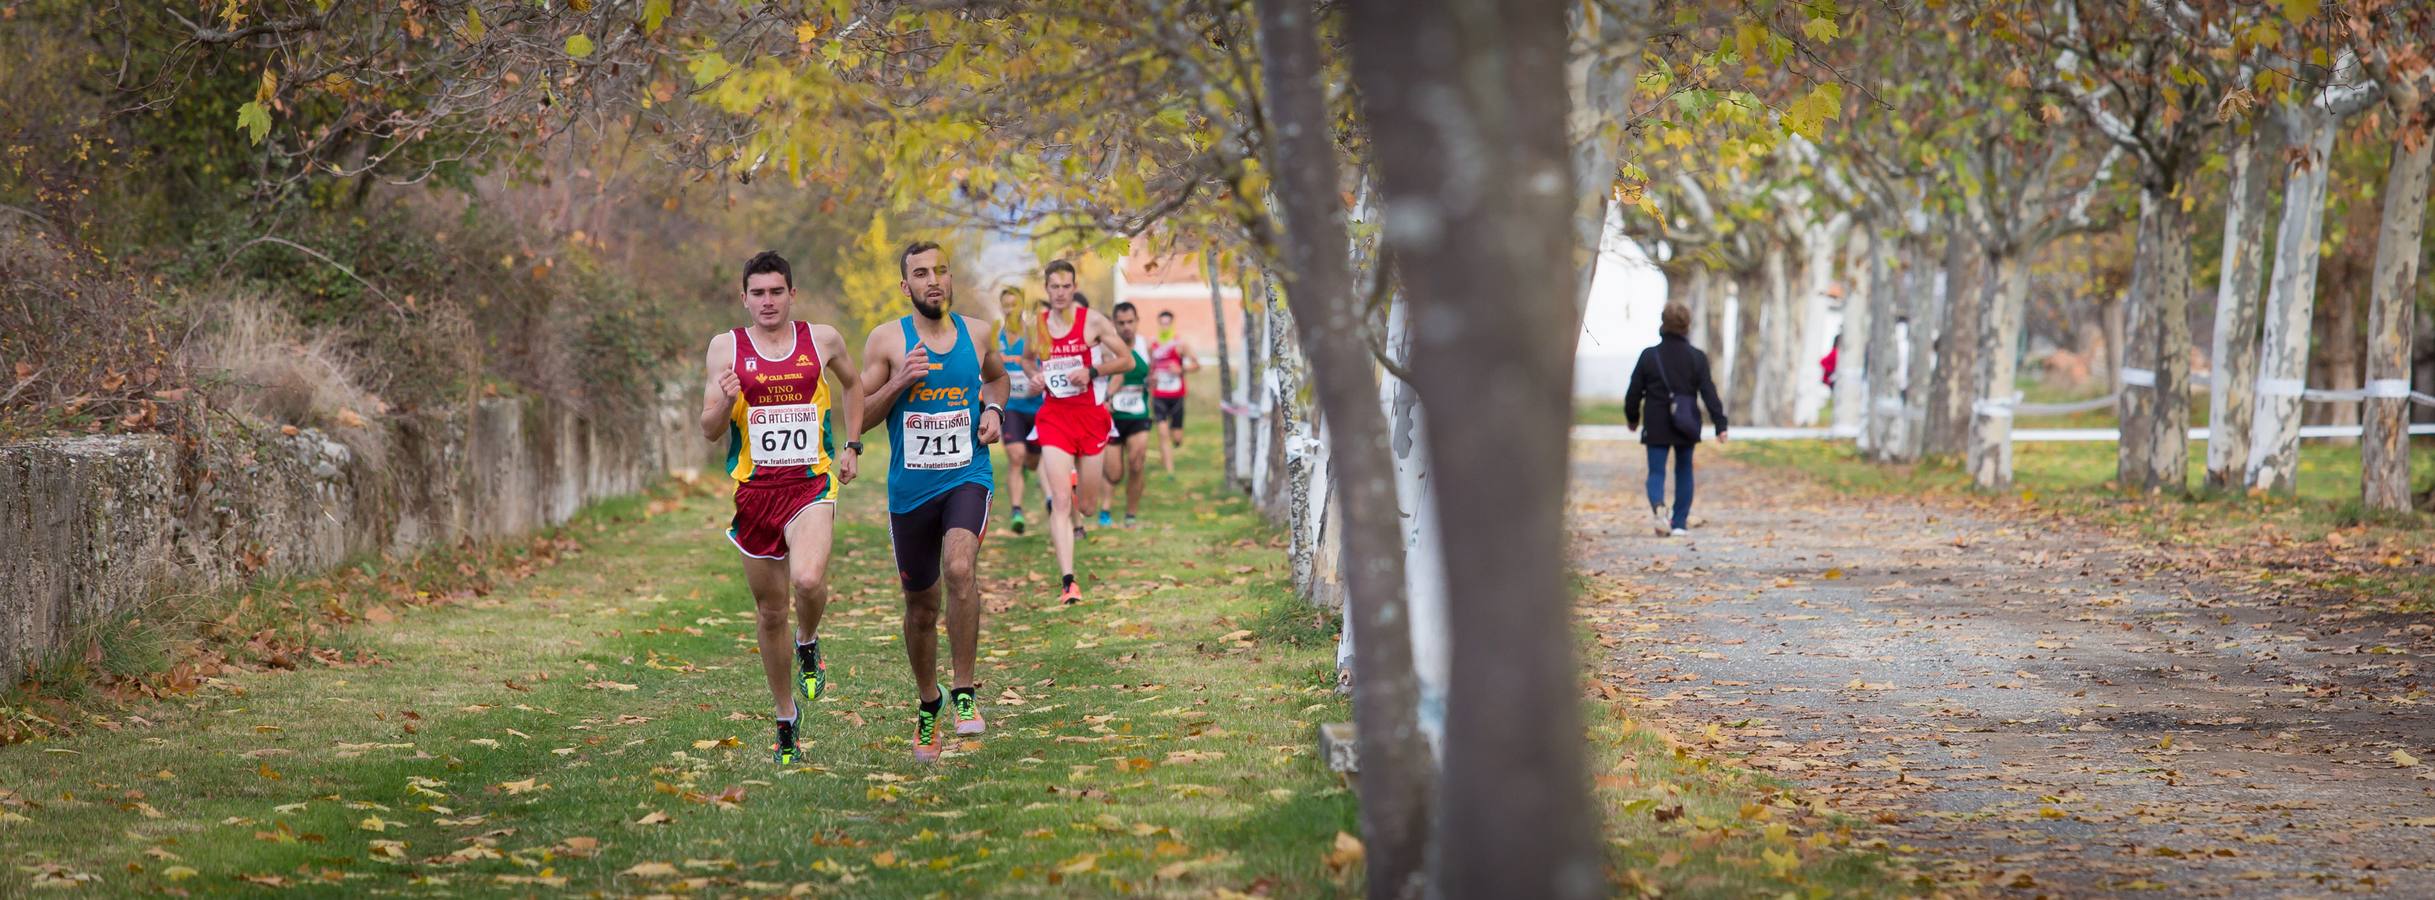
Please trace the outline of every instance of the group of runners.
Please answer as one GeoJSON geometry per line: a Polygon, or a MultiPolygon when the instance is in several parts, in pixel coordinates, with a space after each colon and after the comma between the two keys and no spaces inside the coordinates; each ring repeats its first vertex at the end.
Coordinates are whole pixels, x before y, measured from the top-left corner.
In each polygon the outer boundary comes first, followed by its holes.
{"type": "Polygon", "coordinates": [[[797,763],[800,702],[820,699],[831,687],[820,645],[837,490],[857,478],[863,434],[884,424],[891,445],[886,478],[891,540],[904,598],[903,637],[916,688],[914,758],[935,761],[954,735],[984,734],[975,673],[982,606],[976,570],[996,483],[989,445],[1001,444],[1008,459],[1013,532],[1025,533],[1024,483],[1036,471],[1047,507],[1045,525],[1061,575],[1059,602],[1070,605],[1084,600],[1075,565],[1076,544],[1086,538],[1085,509],[1110,527],[1113,487],[1125,486],[1124,526],[1136,525],[1153,431],[1167,474],[1181,445],[1186,377],[1199,363],[1173,332],[1173,314],[1161,312],[1156,340],[1139,333],[1139,309],[1121,302],[1106,316],[1088,307],[1070,261],[1052,260],[1042,272],[1047,301],[1035,312],[1015,286],[1000,291],[1000,322],[957,313],[945,250],[927,241],[907,245],[898,258],[909,313],[868,333],[857,368],[838,329],[793,318],[792,267],[776,252],[758,253],[742,269],[742,304],[751,324],[712,337],[699,427],[707,440],[727,442],[727,473],[736,483],[730,539],[743,555],[746,580],[756,605],[756,643],[775,708],[774,762],[797,763]],[[943,617],[950,647],[949,682],[942,693],[937,670],[937,633],[943,617]]]}

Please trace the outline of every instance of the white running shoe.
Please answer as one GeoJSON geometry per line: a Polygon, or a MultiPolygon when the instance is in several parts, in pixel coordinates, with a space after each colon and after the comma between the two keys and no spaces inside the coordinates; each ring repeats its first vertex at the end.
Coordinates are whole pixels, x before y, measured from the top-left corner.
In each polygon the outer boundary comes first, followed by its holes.
{"type": "Polygon", "coordinates": [[[1687,529],[1681,528],[1673,528],[1670,532],[1670,536],[1675,537],[1687,537],[1688,533],[1687,529]]]}
{"type": "Polygon", "coordinates": [[[1652,504],[1650,508],[1653,519],[1655,534],[1659,536],[1668,536],[1670,528],[1670,518],[1667,508],[1660,504],[1652,504]]]}

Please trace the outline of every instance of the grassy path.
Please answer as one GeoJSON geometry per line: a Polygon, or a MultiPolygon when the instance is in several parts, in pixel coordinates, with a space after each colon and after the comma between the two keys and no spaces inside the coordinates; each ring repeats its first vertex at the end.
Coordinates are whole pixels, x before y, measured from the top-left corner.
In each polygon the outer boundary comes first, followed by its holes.
{"type": "Polygon", "coordinates": [[[1140,531],[1098,531],[1082,553],[1094,600],[1071,610],[1053,604],[1054,568],[1042,536],[993,535],[982,560],[988,604],[981,678],[991,732],[932,766],[910,760],[911,703],[879,474],[846,489],[825,640],[836,690],[805,719],[806,765],[783,771],[768,763],[768,702],[752,651],[749,601],[724,528],[728,501],[703,488],[603,505],[567,529],[582,545],[572,558],[472,605],[420,610],[353,634],[383,665],[232,675],[189,699],[130,710],[145,724],[0,749],[0,895],[67,881],[109,893],[303,891],[319,894],[642,894],[684,889],[724,894],[1208,894],[1221,889],[1303,897],[1345,891],[1328,857],[1338,830],[1354,830],[1354,800],[1310,754],[1312,724],[1349,715],[1331,688],[1332,642],[1319,617],[1291,598],[1282,557],[1246,502],[1217,486],[1215,432],[1204,424],[1174,483],[1155,475],[1140,531]]]}

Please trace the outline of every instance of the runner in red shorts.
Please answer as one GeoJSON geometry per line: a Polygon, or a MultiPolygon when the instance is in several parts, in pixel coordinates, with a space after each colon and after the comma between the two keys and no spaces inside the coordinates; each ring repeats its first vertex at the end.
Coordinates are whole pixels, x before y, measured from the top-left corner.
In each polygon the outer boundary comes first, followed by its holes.
{"type": "Polygon", "coordinates": [[[861,422],[863,399],[841,335],[834,328],[791,319],[794,291],[788,261],[773,252],[762,252],[744,265],[743,304],[753,324],[716,335],[708,344],[707,379],[699,425],[706,439],[729,441],[728,470],[736,485],[730,539],[743,554],[747,582],[755,602],[759,653],[774,701],[777,732],[772,759],[783,766],[798,762],[798,698],[811,701],[826,692],[827,678],[818,650],[818,627],[828,599],[826,571],[831,549],[835,487],[855,480],[860,441],[848,441],[841,456],[831,446],[832,418],[840,413],[850,428],[861,422]],[[788,635],[790,594],[797,624],[793,642],[788,635]],[[822,377],[824,372],[837,383],[834,391],[822,377]]]}
{"type": "Polygon", "coordinates": [[[1060,601],[1071,605],[1081,600],[1074,564],[1074,543],[1080,510],[1096,508],[1100,478],[1080,479],[1082,498],[1074,497],[1077,465],[1096,474],[1112,428],[1110,413],[1093,391],[1094,376],[1124,373],[1133,366],[1133,355],[1110,320],[1099,313],[1076,307],[1076,271],[1070,262],[1056,259],[1047,265],[1044,279],[1049,299],[1026,342],[1022,365],[1046,395],[1033,424],[1045,482],[1051,496],[1049,535],[1063,577],[1060,601]],[[1092,347],[1104,349],[1104,362],[1092,365],[1092,347]]]}

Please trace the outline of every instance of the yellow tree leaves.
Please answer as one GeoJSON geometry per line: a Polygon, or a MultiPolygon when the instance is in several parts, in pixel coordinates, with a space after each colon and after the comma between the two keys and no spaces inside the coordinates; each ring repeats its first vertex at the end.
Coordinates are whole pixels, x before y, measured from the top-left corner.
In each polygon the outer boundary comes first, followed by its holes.
{"type": "Polygon", "coordinates": [[[1822,138],[1825,122],[1840,117],[1843,103],[1842,84],[1832,81],[1819,83],[1801,97],[1783,109],[1781,120],[1786,131],[1800,135],[1814,141],[1822,138]]]}

